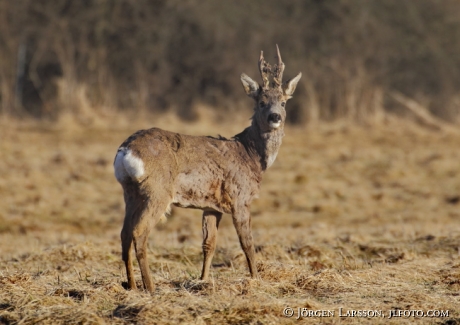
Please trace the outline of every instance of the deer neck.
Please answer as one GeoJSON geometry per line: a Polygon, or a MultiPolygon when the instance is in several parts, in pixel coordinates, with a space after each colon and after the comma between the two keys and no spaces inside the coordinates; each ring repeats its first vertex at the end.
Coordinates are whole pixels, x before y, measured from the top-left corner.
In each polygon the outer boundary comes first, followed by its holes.
{"type": "Polygon", "coordinates": [[[243,144],[249,153],[251,157],[259,162],[262,170],[262,172],[269,168],[275,160],[282,142],[282,139],[284,135],[284,130],[282,126],[275,130],[267,131],[263,132],[253,118],[251,126],[247,128],[241,133],[234,137],[243,144]]]}

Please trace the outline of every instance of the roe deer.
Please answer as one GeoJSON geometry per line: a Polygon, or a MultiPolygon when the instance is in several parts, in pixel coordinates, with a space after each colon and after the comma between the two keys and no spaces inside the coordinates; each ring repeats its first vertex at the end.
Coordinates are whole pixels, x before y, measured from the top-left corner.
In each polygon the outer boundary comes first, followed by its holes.
{"type": "Polygon", "coordinates": [[[130,136],[119,148],[114,161],[115,176],[123,188],[126,207],[123,227],[121,232],[122,258],[126,267],[128,289],[136,289],[130,251],[133,242],[145,290],[152,292],[154,288],[147,261],[147,242],[150,231],[157,223],[172,204],[180,207],[200,209],[204,211],[202,216],[203,242],[202,246],[204,257],[201,279],[207,280],[216,244],[217,230],[223,213],[231,214],[241,246],[245,254],[251,276],[258,277],[256,266],[249,208],[252,201],[258,194],[263,173],[273,164],[281,144],[286,114],[285,109],[286,102],[293,94],[301,75],[282,83],[282,76],[285,67],[277,45],[277,62],[272,68],[264,59],[262,51],[259,60],[259,69],[264,84],[260,85],[245,74],[240,75],[245,92],[256,101],[251,125],[231,139],[184,135],[155,128],[139,131],[130,136]]]}

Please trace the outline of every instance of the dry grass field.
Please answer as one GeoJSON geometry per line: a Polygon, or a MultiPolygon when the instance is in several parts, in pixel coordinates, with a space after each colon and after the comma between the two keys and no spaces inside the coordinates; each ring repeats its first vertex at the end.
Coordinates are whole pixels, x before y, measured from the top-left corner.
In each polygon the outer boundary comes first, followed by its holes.
{"type": "MultiPolygon", "coordinates": [[[[327,124],[305,128],[287,128],[282,148],[274,165],[264,176],[260,198],[252,204],[253,231],[261,280],[250,279],[245,260],[229,216],[224,216],[219,232],[218,245],[213,263],[211,282],[204,283],[199,280],[201,268],[201,212],[174,208],[167,222],[152,231],[149,244],[149,266],[157,287],[154,295],[124,289],[125,273],[122,263],[119,234],[122,224],[124,207],[121,188],[113,176],[112,162],[118,145],[136,129],[155,126],[183,133],[231,136],[248,125],[247,118],[234,120],[232,125],[221,125],[205,119],[195,123],[181,122],[169,115],[130,123],[121,121],[110,127],[102,122],[86,129],[65,121],[53,126],[3,121],[0,125],[0,324],[285,324],[289,323],[334,324],[460,324],[460,134],[429,131],[409,122],[390,119],[378,125],[327,124]],[[446,317],[388,317],[399,311],[403,315],[409,311],[449,311],[446,317]],[[381,317],[351,317],[352,311],[382,311],[381,317]],[[293,307],[294,315],[290,318],[283,315],[286,307],[293,307]],[[298,308],[306,308],[298,321],[298,308]],[[319,317],[321,309],[328,317],[319,317]]],[[[140,285],[140,273],[135,263],[136,278],[140,285]]]]}

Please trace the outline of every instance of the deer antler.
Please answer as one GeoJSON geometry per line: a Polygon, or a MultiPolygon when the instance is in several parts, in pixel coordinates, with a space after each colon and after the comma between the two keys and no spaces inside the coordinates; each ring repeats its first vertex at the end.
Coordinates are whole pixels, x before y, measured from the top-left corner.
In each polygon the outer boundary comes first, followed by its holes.
{"type": "Polygon", "coordinates": [[[269,76],[271,72],[271,67],[264,59],[263,55],[263,51],[262,50],[260,55],[259,62],[259,69],[263,82],[263,87],[264,89],[268,89],[269,87],[269,76]]]}
{"type": "Polygon", "coordinates": [[[277,60],[278,60],[277,64],[275,64],[273,73],[274,85],[276,87],[280,87],[282,83],[282,79],[284,70],[285,69],[285,65],[282,61],[278,45],[276,45],[277,51],[277,60]]]}

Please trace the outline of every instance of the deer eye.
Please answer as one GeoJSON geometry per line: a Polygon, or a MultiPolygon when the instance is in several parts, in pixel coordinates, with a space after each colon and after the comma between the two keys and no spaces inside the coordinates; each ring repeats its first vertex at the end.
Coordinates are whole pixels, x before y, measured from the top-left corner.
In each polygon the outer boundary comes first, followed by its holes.
{"type": "Polygon", "coordinates": [[[287,102],[282,102],[281,105],[283,107],[285,107],[286,103],[287,102]]]}
{"type": "Polygon", "coordinates": [[[262,108],[266,106],[266,103],[263,101],[262,100],[259,104],[260,107],[262,108]]]}

